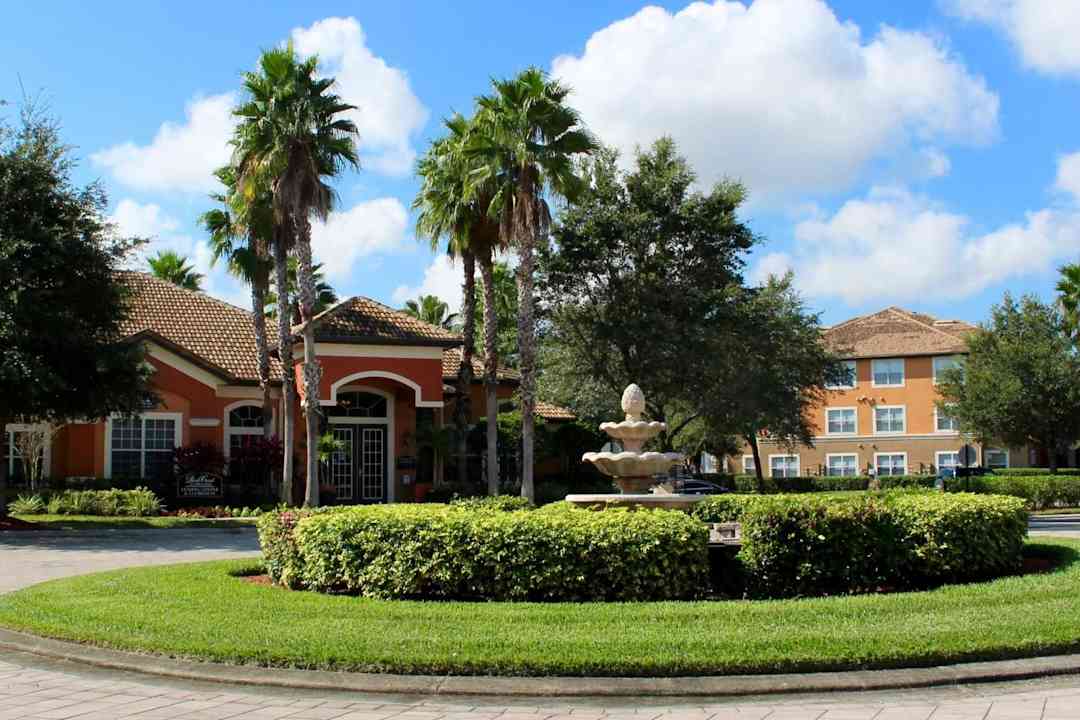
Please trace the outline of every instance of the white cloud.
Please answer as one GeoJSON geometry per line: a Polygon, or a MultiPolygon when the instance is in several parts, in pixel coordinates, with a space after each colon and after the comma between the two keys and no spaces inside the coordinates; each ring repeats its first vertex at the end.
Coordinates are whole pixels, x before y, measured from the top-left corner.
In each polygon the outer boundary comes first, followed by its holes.
{"type": "Polygon", "coordinates": [[[208,243],[177,231],[180,225],[178,221],[164,212],[159,205],[151,203],[145,204],[126,198],[121,200],[107,220],[114,224],[117,233],[122,236],[145,238],[149,241],[128,262],[129,269],[148,271],[148,259],[161,251],[170,250],[187,257],[197,272],[204,276],[202,286],[204,292],[243,308],[250,309],[250,293],[240,281],[228,274],[225,264],[221,261],[215,266],[211,265],[212,256],[208,243]]]}
{"type": "Polygon", "coordinates": [[[403,204],[396,198],[385,197],[359,203],[345,211],[333,212],[325,223],[314,222],[312,229],[312,241],[313,253],[317,260],[324,263],[324,271],[330,280],[340,280],[348,278],[353,271],[354,264],[361,258],[377,253],[394,251],[404,247],[408,222],[408,214],[403,204]]]}
{"type": "Polygon", "coordinates": [[[409,173],[416,155],[411,142],[427,121],[428,111],[413,92],[405,71],[389,65],[367,47],[364,31],[355,18],[331,17],[317,22],[306,28],[297,28],[292,31],[292,37],[298,52],[305,56],[318,54],[322,73],[337,79],[333,90],[347,102],[358,107],[349,114],[359,129],[362,160],[366,167],[385,174],[402,175],[409,173]]]}
{"type": "Polygon", "coordinates": [[[942,4],[947,11],[961,18],[990,24],[1003,32],[1017,48],[1025,65],[1038,71],[1050,74],[1080,74],[1080,44],[1076,39],[1080,34],[1080,4],[1072,0],[943,0],[942,4]]]}
{"type": "Polygon", "coordinates": [[[814,297],[836,297],[851,305],[919,300],[929,296],[950,299],[965,297],[1010,279],[1053,271],[1055,264],[1080,252],[1080,153],[1060,158],[1057,187],[1067,193],[1070,201],[1063,206],[1028,212],[1023,220],[982,234],[969,231],[970,220],[904,188],[873,188],[865,198],[848,201],[834,215],[813,217],[796,224],[794,250],[764,255],[749,274],[755,282],[792,268],[800,289],[814,297]]]}
{"type": "Polygon", "coordinates": [[[927,35],[884,26],[868,41],[854,23],[840,21],[822,0],[758,0],[748,7],[740,2],[717,0],[714,4],[696,2],[674,14],[652,6],[593,33],[581,55],[556,57],[551,71],[574,89],[571,99],[593,131],[628,155],[636,145],[646,145],[665,133],[674,137],[706,183],[728,175],[745,181],[754,200],[832,191],[851,186],[875,159],[911,155],[950,143],[985,143],[996,137],[999,100],[980,76],[975,76],[939,41],[927,35]]]}
{"type": "Polygon", "coordinates": [[[448,304],[451,312],[459,312],[462,300],[462,286],[463,277],[461,265],[452,263],[449,257],[444,254],[433,259],[430,265],[425,269],[423,278],[419,285],[415,286],[400,285],[394,291],[392,295],[393,302],[398,306],[403,306],[406,301],[427,294],[435,295],[448,304]]]}
{"type": "Polygon", "coordinates": [[[165,192],[175,191],[199,193],[212,191],[218,184],[212,172],[227,162],[230,154],[228,143],[234,124],[231,111],[236,99],[231,93],[193,99],[185,109],[186,120],[182,123],[168,122],[163,123],[150,144],[141,146],[129,141],[91,154],[90,159],[95,165],[105,168],[122,184],[138,190],[165,192]]]}

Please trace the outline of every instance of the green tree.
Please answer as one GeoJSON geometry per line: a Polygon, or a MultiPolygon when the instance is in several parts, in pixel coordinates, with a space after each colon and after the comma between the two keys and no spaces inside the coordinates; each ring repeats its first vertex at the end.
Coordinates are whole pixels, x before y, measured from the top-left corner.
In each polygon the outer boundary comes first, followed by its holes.
{"type": "Polygon", "coordinates": [[[172,250],[164,250],[157,253],[154,257],[148,258],[148,264],[154,276],[188,290],[201,291],[201,283],[203,275],[195,271],[188,258],[172,250]]]}
{"type": "Polygon", "coordinates": [[[257,354],[257,367],[263,398],[262,412],[264,437],[269,438],[273,431],[269,346],[264,309],[266,305],[272,261],[270,254],[273,232],[272,204],[269,192],[264,190],[250,202],[245,202],[236,191],[236,170],[226,165],[215,172],[225,191],[210,195],[220,205],[202,214],[199,221],[208,233],[213,265],[224,259],[230,273],[250,286],[251,293],[253,325],[257,354]]]}
{"type": "MultiPolygon", "coordinates": [[[[276,219],[292,231],[298,263],[299,306],[303,324],[304,354],[303,373],[306,398],[318,398],[321,369],[315,354],[314,329],[311,323],[316,300],[311,248],[311,218],[326,219],[334,206],[335,194],[327,181],[347,167],[360,167],[356,145],[357,127],[342,114],[355,109],[330,91],[335,80],[316,77],[318,61],[315,56],[301,62],[291,44],[263,52],[257,71],[244,74],[245,99],[234,112],[240,120],[235,134],[236,158],[240,182],[246,193],[265,185],[271,188],[276,219]]],[[[319,406],[314,401],[306,405],[306,504],[318,505],[319,470],[318,453],[319,406]]]]}
{"type": "Polygon", "coordinates": [[[761,287],[746,290],[735,335],[711,334],[708,341],[714,346],[712,352],[695,358],[690,376],[699,396],[697,403],[710,435],[715,438],[741,436],[751,448],[754,457],[759,491],[765,486],[757,438],[765,432],[771,440],[790,447],[801,445],[812,447],[814,434],[813,411],[824,403],[827,385],[841,380],[844,372],[838,357],[824,345],[819,315],[809,311],[793,285],[793,275],[789,273],[782,278],[772,277],[761,287]]]}
{"type": "Polygon", "coordinates": [[[589,133],[583,129],[578,113],[566,103],[571,90],[536,68],[530,68],[510,79],[493,81],[493,93],[479,98],[469,141],[469,152],[479,165],[469,176],[471,195],[488,197],[488,216],[498,220],[501,243],[516,248],[519,261],[517,272],[519,305],[518,322],[519,365],[521,374],[520,396],[522,416],[522,495],[533,501],[536,365],[534,274],[536,248],[547,240],[551,218],[547,198],[575,199],[585,187],[573,161],[596,150],[597,145],[589,133]]]}
{"type": "Polygon", "coordinates": [[[1056,286],[1056,290],[1059,294],[1058,299],[1066,329],[1074,339],[1080,339],[1080,263],[1065,264],[1060,269],[1060,277],[1056,286]]]}
{"type": "MultiPolygon", "coordinates": [[[[315,263],[312,267],[312,272],[315,291],[315,301],[312,314],[317,315],[337,303],[339,298],[331,285],[326,281],[322,263],[315,263]]],[[[301,322],[300,309],[295,299],[298,295],[297,275],[298,271],[298,261],[294,258],[289,258],[287,264],[288,297],[292,299],[290,321],[296,324],[301,322]]],[[[277,318],[278,312],[277,279],[272,282],[266,300],[265,311],[266,317],[277,318]]]]}
{"type": "Polygon", "coordinates": [[[517,367],[516,319],[518,314],[518,300],[516,283],[513,271],[506,261],[496,261],[491,263],[490,274],[490,282],[484,278],[485,272],[481,272],[483,290],[476,307],[476,324],[485,328],[483,342],[478,342],[476,351],[480,354],[494,356],[496,360],[496,372],[499,364],[511,367],[517,367]],[[489,352],[485,347],[489,344],[493,344],[494,350],[489,352]],[[490,320],[486,319],[489,305],[491,306],[490,320]],[[489,327],[493,330],[494,338],[489,337],[489,327]],[[489,283],[492,291],[488,292],[489,283]],[[489,293],[493,298],[488,300],[489,293]]]}
{"type": "MultiPolygon", "coordinates": [[[[114,412],[138,412],[150,392],[141,345],[122,340],[130,293],[118,271],[139,241],[118,237],[104,219],[108,199],[98,183],[79,188],[70,179],[76,160],[61,140],[57,123],[29,104],[23,110],[20,123],[13,127],[0,124],[0,341],[4,348],[0,360],[0,428],[12,421],[59,423],[78,418],[102,418],[114,412]]],[[[0,463],[0,492],[6,483],[6,464],[0,463]]]]}
{"type": "Polygon", "coordinates": [[[968,338],[969,353],[962,368],[946,371],[938,388],[942,398],[938,408],[957,419],[962,430],[984,441],[998,441],[1013,448],[1031,444],[1047,450],[1051,472],[1057,472],[1057,454],[1068,450],[1080,437],[1080,360],[1067,328],[1067,323],[1058,308],[1039,302],[1034,296],[1025,296],[1018,302],[1007,293],[1002,302],[992,308],[990,321],[968,338]]]}
{"type": "Polygon", "coordinates": [[[735,344],[718,354],[714,338],[734,338],[741,314],[743,257],[758,239],[736,215],[745,195],[739,183],[721,182],[706,193],[694,191],[695,173],[670,139],[662,139],[636,156],[629,172],[620,171],[616,152],[604,149],[583,165],[588,191],[562,211],[553,230],[554,246],[540,253],[539,295],[545,300],[544,355],[552,364],[543,373],[545,397],[568,406],[584,418],[599,419],[592,413],[616,411],[624,387],[634,381],[644,389],[650,418],[670,425],[656,442],[664,451],[684,446],[680,437],[694,426],[700,389],[687,380],[692,364],[708,357],[714,365],[712,371],[728,377],[725,363],[736,355],[735,344]]]}
{"type": "Polygon", "coordinates": [[[453,328],[457,321],[458,313],[450,313],[448,304],[435,295],[426,294],[411,300],[406,301],[402,311],[411,316],[426,323],[447,329],[453,328]]]}

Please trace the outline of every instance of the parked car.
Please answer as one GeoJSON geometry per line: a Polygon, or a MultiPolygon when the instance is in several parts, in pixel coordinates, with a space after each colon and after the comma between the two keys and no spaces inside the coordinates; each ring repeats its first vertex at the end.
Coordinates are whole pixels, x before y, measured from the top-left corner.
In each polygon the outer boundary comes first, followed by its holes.
{"type": "Polygon", "coordinates": [[[682,494],[695,495],[707,495],[725,493],[726,489],[715,483],[709,481],[696,479],[679,480],[675,486],[676,491],[682,494]]]}

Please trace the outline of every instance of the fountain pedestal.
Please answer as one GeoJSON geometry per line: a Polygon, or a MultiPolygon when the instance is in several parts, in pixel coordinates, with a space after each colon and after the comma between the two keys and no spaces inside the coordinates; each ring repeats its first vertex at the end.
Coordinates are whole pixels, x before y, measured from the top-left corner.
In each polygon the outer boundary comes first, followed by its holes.
{"type": "Polygon", "coordinates": [[[642,420],[642,415],[645,409],[645,398],[641,388],[632,383],[624,390],[621,405],[626,417],[621,423],[601,423],[600,429],[623,444],[623,452],[610,452],[584,453],[582,460],[593,464],[603,473],[612,477],[621,494],[577,494],[565,496],[567,501],[582,506],[607,506],[687,509],[702,500],[702,496],[669,493],[657,483],[653,476],[668,471],[684,457],[677,453],[642,452],[644,443],[666,429],[666,423],[642,420]]]}

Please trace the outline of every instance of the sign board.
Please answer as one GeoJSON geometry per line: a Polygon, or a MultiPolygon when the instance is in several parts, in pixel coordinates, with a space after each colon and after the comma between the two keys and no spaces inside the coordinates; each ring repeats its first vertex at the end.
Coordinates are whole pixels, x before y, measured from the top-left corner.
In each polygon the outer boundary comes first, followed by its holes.
{"type": "Polygon", "coordinates": [[[960,449],[958,453],[958,460],[963,467],[974,467],[977,463],[977,451],[975,447],[969,444],[965,444],[960,449]]]}
{"type": "Polygon", "coordinates": [[[223,481],[221,476],[211,472],[194,472],[181,476],[178,480],[177,498],[221,498],[223,494],[223,481]]]}

